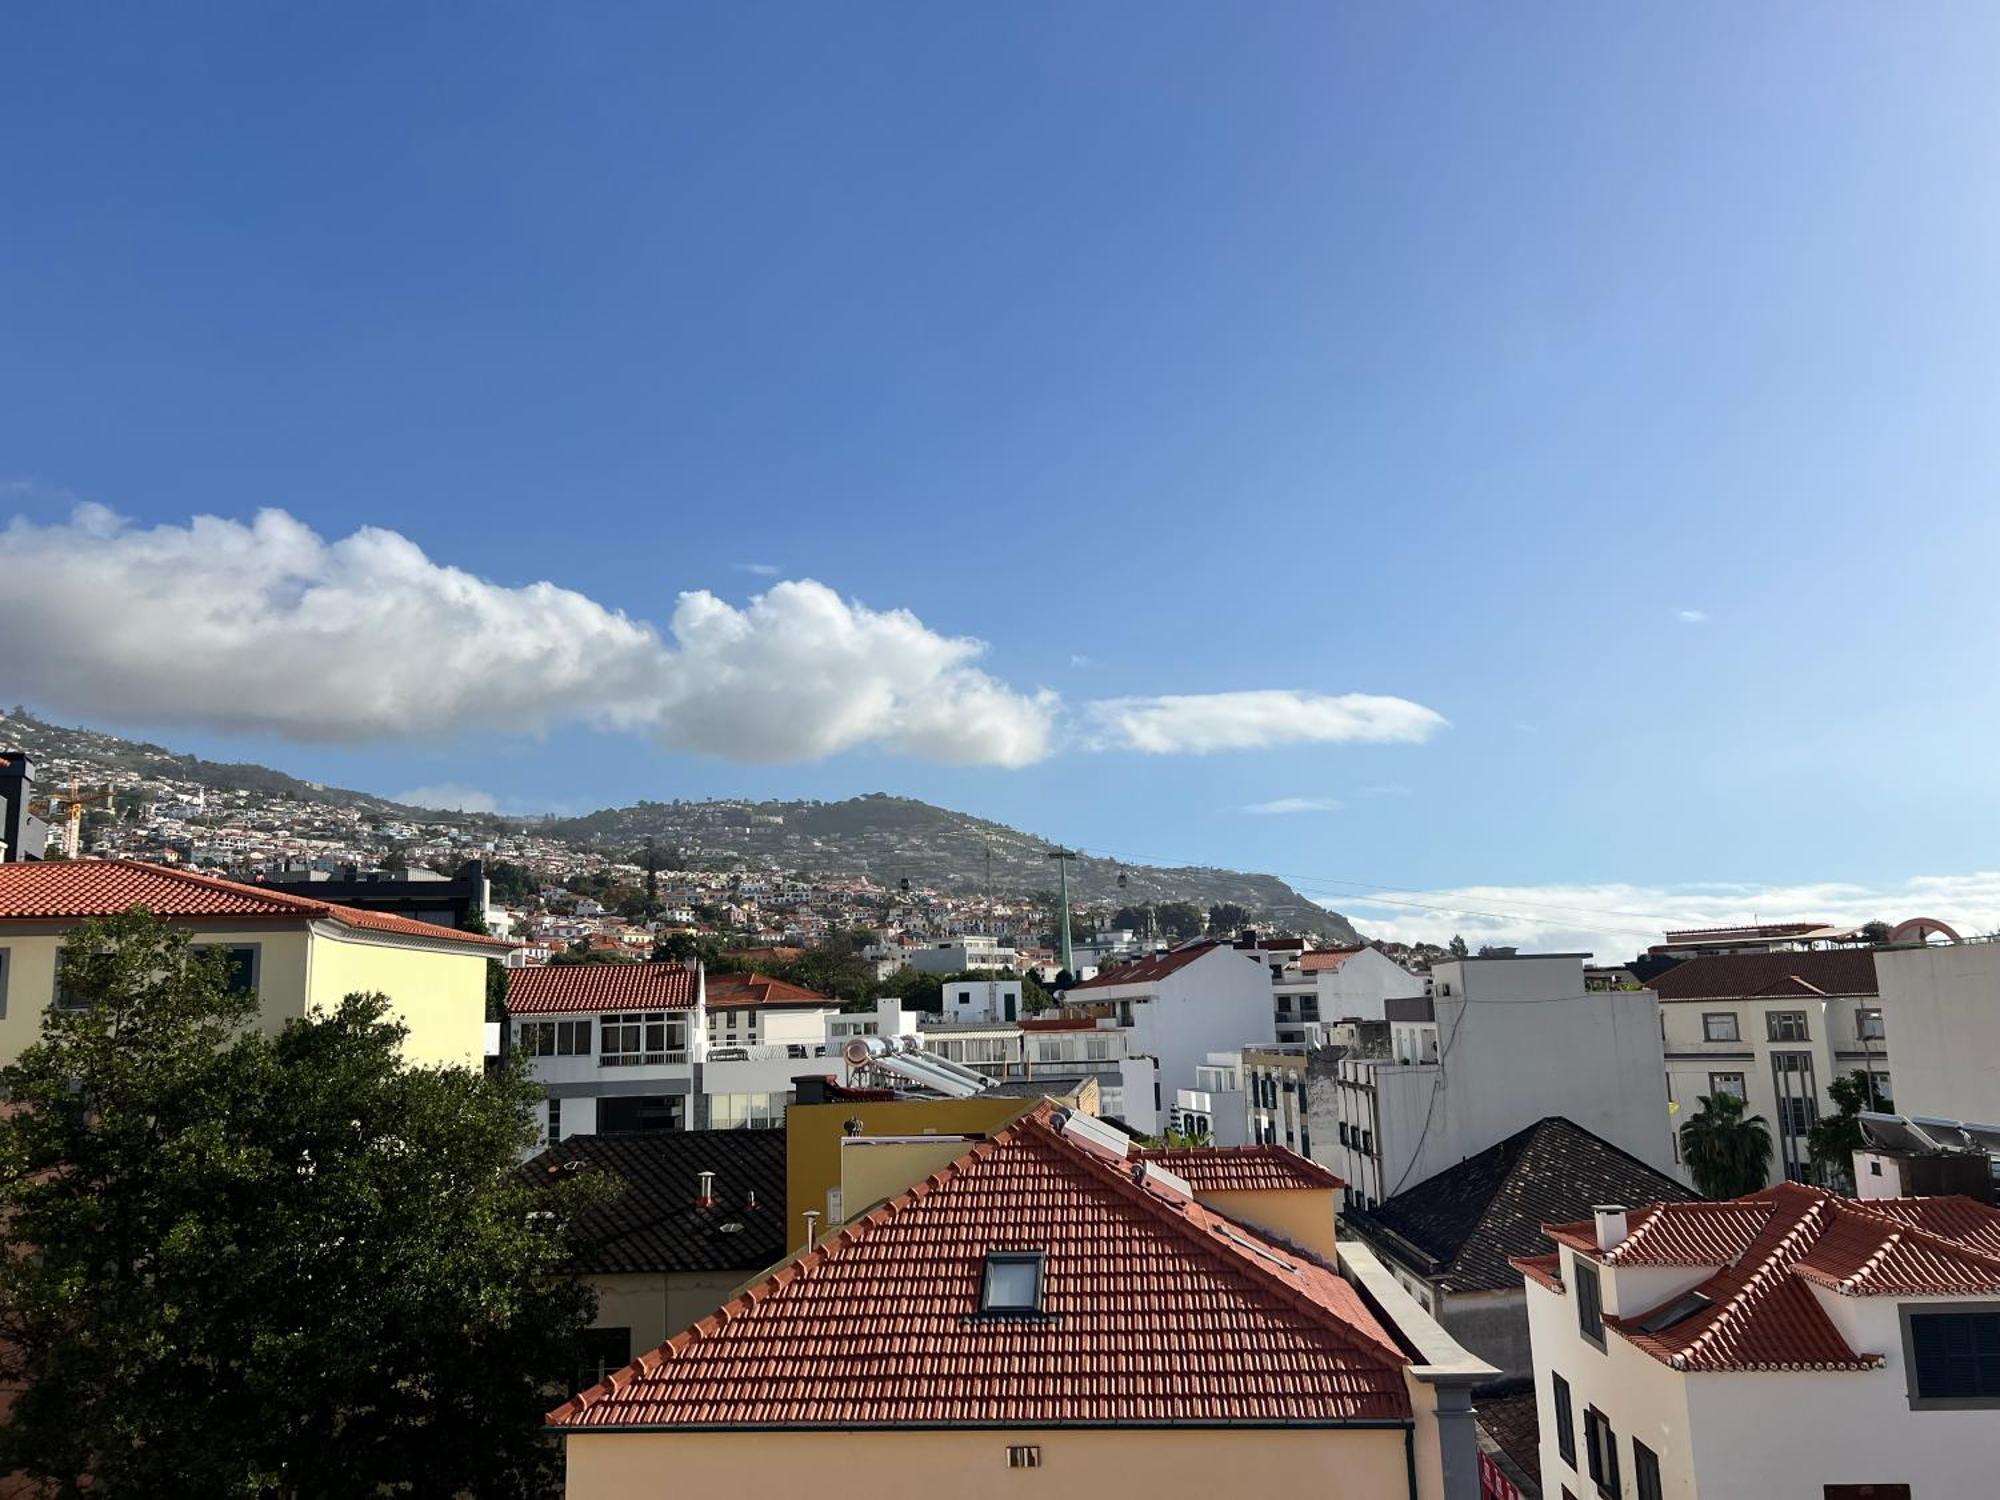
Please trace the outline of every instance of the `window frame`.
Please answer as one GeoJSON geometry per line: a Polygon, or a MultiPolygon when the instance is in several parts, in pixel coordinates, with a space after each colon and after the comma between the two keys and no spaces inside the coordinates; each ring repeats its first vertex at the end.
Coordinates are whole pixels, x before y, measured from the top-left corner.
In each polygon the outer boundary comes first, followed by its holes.
{"type": "Polygon", "coordinates": [[[1034,1318],[1046,1316],[1047,1252],[1041,1249],[987,1251],[981,1259],[981,1285],[978,1315],[985,1318],[1034,1318]],[[1028,1265],[1034,1268],[1034,1290],[1031,1304],[1014,1303],[996,1304],[993,1300],[993,1270],[996,1265],[1028,1265]]]}
{"type": "Polygon", "coordinates": [[[1603,1319],[1600,1268],[1586,1257],[1572,1253],[1572,1271],[1576,1284],[1575,1288],[1579,1335],[1601,1351],[1607,1349],[1603,1319]]]}
{"type": "Polygon", "coordinates": [[[1740,1013],[1733,1011],[1705,1012],[1701,1015],[1702,1039],[1705,1043],[1742,1043],[1740,1013]],[[1713,1035],[1711,1023],[1727,1021],[1729,1034],[1725,1036],[1713,1035]]]}
{"type": "Polygon", "coordinates": [[[1803,1010],[1766,1011],[1766,1040],[1773,1043],[1792,1044],[1812,1041],[1809,1014],[1803,1010]],[[1797,1019],[1798,1035],[1785,1035],[1780,1023],[1793,1018],[1797,1019]]]}
{"type": "MultiPolygon", "coordinates": [[[[1915,1341],[1916,1320],[1949,1317],[1977,1316],[1996,1320],[1996,1338],[2000,1338],[2000,1300],[1981,1301],[1940,1303],[1926,1302],[1904,1302],[1898,1308],[1909,1406],[1910,1410],[2000,1410],[2000,1379],[1996,1380],[1994,1394],[1967,1396],[1927,1396],[1922,1394],[1915,1341]]],[[[2000,1365],[2000,1355],[1991,1356],[2000,1365]]]]}
{"type": "Polygon", "coordinates": [[[8,1015],[8,986],[13,966],[11,947],[0,946],[0,1021],[6,1020],[8,1015]]]}
{"type": "Polygon", "coordinates": [[[1634,1475],[1637,1500],[1663,1500],[1658,1454],[1635,1436],[1632,1440],[1634,1464],[1634,1475]]]}
{"type": "Polygon", "coordinates": [[[1708,1097],[1715,1097],[1721,1092],[1717,1083],[1717,1079],[1736,1079],[1737,1089],[1733,1096],[1747,1105],[1747,1071],[1734,1071],[1712,1072],[1708,1073],[1708,1097]]]}
{"type": "Polygon", "coordinates": [[[1573,1471],[1577,1466],[1575,1419],[1573,1393],[1568,1381],[1558,1373],[1551,1371],[1552,1390],[1552,1402],[1555,1412],[1555,1429],[1558,1454],[1573,1471]]]}
{"type": "Polygon", "coordinates": [[[1602,1496],[1617,1497],[1621,1492],[1621,1479],[1616,1431],[1603,1412],[1593,1406],[1586,1406],[1584,1428],[1588,1476],[1602,1496]]]}
{"type": "Polygon", "coordinates": [[[1886,1041],[1886,1030],[1882,1007],[1878,1006],[1857,1006],[1855,1012],[1856,1036],[1860,1041],[1886,1041]],[[1873,1030],[1869,1029],[1872,1021],[1873,1030]]]}

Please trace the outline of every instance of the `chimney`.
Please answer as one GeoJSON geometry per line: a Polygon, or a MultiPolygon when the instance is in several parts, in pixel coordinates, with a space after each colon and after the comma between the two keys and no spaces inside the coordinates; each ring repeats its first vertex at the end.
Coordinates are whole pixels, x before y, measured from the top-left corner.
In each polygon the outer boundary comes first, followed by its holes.
{"type": "Polygon", "coordinates": [[[756,1212],[758,1207],[756,1192],[753,1187],[747,1191],[746,1200],[744,1207],[744,1212],[756,1212]]]}
{"type": "Polygon", "coordinates": [[[1602,1252],[1608,1252],[1614,1249],[1626,1239],[1628,1232],[1627,1209],[1621,1205],[1598,1205],[1593,1208],[1597,1248],[1602,1252]]]}
{"type": "Polygon", "coordinates": [[[713,1171],[704,1170],[698,1173],[699,1186],[695,1205],[701,1209],[711,1208],[714,1204],[714,1185],[715,1175],[713,1171]]]}

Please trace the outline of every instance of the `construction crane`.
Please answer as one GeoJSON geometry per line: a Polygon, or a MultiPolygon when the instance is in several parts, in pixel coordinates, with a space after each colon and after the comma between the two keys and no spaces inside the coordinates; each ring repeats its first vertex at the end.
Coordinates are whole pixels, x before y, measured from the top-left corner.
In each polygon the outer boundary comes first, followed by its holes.
{"type": "Polygon", "coordinates": [[[64,853],[68,859],[77,859],[81,853],[81,829],[84,811],[93,803],[102,802],[108,812],[115,809],[114,789],[108,786],[85,791],[73,777],[68,796],[56,795],[30,803],[30,811],[48,817],[52,822],[59,814],[64,820],[64,853]]]}

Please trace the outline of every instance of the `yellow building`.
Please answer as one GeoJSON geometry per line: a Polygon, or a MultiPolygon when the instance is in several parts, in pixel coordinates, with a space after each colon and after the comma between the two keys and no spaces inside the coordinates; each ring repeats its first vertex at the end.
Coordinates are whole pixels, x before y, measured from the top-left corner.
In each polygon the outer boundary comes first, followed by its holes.
{"type": "MultiPolygon", "coordinates": [[[[921,1176],[758,1280],[714,1312],[550,1414],[566,1445],[568,1500],[651,1500],[713,1489],[925,1500],[946,1489],[969,1497],[1260,1489],[1332,1500],[1457,1500],[1472,1462],[1445,1460],[1435,1358],[1449,1347],[1418,1344],[1320,1255],[1255,1227],[1254,1214],[1332,1250],[1334,1183],[1293,1173],[1286,1187],[1266,1156],[1237,1156],[1209,1170],[1213,1192],[1234,1195],[1241,1219],[1209,1209],[1189,1183],[1089,1116],[1042,1101],[983,1140],[841,1134],[835,1152],[854,1159],[842,1178],[857,1195],[914,1171],[921,1176]]],[[[865,1118],[870,1130],[898,1132],[901,1120],[865,1118]]]]}
{"type": "Polygon", "coordinates": [[[229,949],[235,982],[257,995],[262,1024],[274,1031],[288,1020],[327,1012],[352,992],[378,992],[388,997],[392,1013],[408,1030],[405,1053],[410,1063],[483,1066],[487,962],[512,946],[506,942],[390,914],[364,911],[167,867],[124,861],[0,863],[0,1064],[10,1063],[40,1035],[44,1014],[57,1000],[57,954],[66,934],[81,921],[120,913],[137,906],[190,931],[198,944],[229,949]]]}

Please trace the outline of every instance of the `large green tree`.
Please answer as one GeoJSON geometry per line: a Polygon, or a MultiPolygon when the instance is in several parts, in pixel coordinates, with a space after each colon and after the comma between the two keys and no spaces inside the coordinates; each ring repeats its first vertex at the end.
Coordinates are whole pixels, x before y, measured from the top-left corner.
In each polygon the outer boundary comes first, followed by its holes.
{"type": "Polygon", "coordinates": [[[1760,1116],[1745,1114],[1745,1101],[1727,1093],[1699,1097],[1699,1110],[1679,1127],[1682,1155],[1698,1190],[1709,1199],[1728,1199],[1754,1192],[1765,1185],[1772,1155],[1772,1142],[1767,1122],[1760,1116]]]}
{"type": "Polygon", "coordinates": [[[1201,909],[1192,903],[1184,901],[1163,903],[1156,908],[1156,920],[1161,934],[1177,941],[1200,937],[1205,929],[1205,916],[1201,909]]]}
{"type": "Polygon", "coordinates": [[[185,932],[136,912],[79,927],[59,960],[64,1005],[49,1011],[41,1038],[0,1074],[11,1109],[0,1121],[0,1214],[18,1253],[0,1256],[0,1383],[20,1393],[0,1427],[0,1471],[25,1474],[43,1495],[107,1500],[174,1495],[312,1500],[394,1495],[543,1495],[555,1458],[538,1426],[552,1391],[565,1387],[594,1298],[567,1273],[567,1229],[578,1195],[539,1193],[518,1174],[519,1151],[532,1140],[529,1084],[463,1069],[403,1067],[401,1033],[378,996],[351,996],[332,1012],[270,1034],[257,1026],[253,999],[232,993],[223,954],[195,951],[185,932]]]}
{"type": "Polygon", "coordinates": [[[1809,1157],[1823,1182],[1842,1191],[1852,1191],[1853,1154],[1865,1145],[1858,1116],[1862,1111],[1893,1112],[1893,1101],[1884,1091],[1872,1085],[1869,1070],[1858,1068],[1830,1079],[1827,1088],[1836,1111],[1821,1117],[1809,1130],[1807,1141],[1809,1157]]]}

